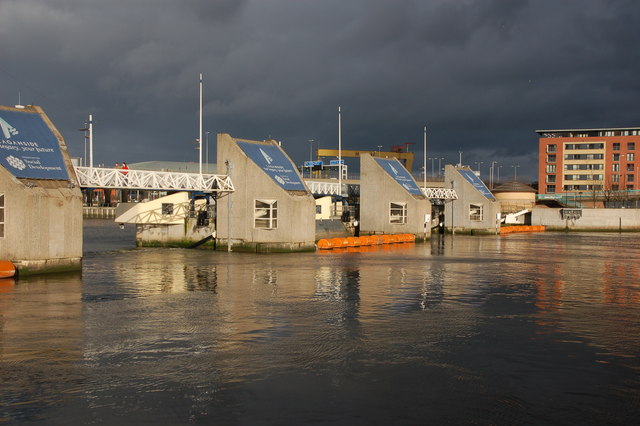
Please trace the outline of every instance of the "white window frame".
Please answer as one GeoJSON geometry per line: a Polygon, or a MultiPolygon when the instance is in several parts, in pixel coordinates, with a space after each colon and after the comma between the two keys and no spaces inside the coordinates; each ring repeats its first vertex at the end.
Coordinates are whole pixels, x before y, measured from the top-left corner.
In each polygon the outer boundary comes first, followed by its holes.
{"type": "Polygon", "coordinates": [[[483,221],[483,205],[481,204],[474,204],[470,203],[469,206],[469,220],[475,222],[479,222],[483,221]]]}
{"type": "Polygon", "coordinates": [[[254,229],[277,229],[278,225],[277,200],[254,199],[254,229]]]}
{"type": "Polygon", "coordinates": [[[390,202],[389,207],[389,224],[407,224],[407,202],[390,202]]]}
{"type": "Polygon", "coordinates": [[[4,193],[0,193],[0,238],[4,238],[5,236],[5,195],[4,193]]]}

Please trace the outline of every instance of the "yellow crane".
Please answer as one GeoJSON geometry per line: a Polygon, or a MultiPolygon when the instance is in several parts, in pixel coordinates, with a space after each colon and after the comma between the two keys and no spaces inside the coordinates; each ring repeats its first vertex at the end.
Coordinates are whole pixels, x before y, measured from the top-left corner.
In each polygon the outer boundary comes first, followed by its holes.
{"type": "MultiPolygon", "coordinates": [[[[359,158],[361,153],[369,154],[375,157],[384,158],[396,158],[401,161],[407,170],[411,172],[413,163],[414,155],[412,152],[388,152],[361,150],[342,150],[340,155],[344,158],[359,158]]],[[[318,160],[324,157],[338,157],[339,153],[338,149],[316,149],[316,155],[318,160]]]]}

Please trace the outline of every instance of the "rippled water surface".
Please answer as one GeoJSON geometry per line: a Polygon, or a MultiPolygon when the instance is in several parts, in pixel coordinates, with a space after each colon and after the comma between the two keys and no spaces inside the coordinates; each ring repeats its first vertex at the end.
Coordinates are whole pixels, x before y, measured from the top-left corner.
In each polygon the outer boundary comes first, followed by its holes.
{"type": "Polygon", "coordinates": [[[65,274],[0,282],[0,422],[40,421],[44,424],[315,424],[637,424],[640,418],[640,250],[637,234],[534,234],[499,237],[434,237],[430,243],[398,246],[366,252],[259,255],[179,249],[134,249],[132,229],[121,230],[110,221],[89,221],[86,225],[85,257],[82,274],[65,274]]]}

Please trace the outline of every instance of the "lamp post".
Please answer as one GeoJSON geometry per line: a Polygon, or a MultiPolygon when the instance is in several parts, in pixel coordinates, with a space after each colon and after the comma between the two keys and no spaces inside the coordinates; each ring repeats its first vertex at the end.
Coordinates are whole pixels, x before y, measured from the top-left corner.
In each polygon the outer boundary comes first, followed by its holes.
{"type": "Polygon", "coordinates": [[[90,167],[93,168],[93,122],[92,115],[89,115],[89,159],[90,167]]]}
{"type": "Polygon", "coordinates": [[[309,175],[310,179],[312,177],[312,173],[313,167],[311,164],[311,163],[313,160],[312,149],[314,141],[313,139],[309,139],[308,141],[310,145],[310,166],[309,175]]]}
{"type": "Polygon", "coordinates": [[[475,162],[475,163],[477,167],[477,170],[479,176],[480,174],[480,166],[484,163],[482,162],[475,162]]]}
{"type": "Polygon", "coordinates": [[[199,78],[199,135],[198,139],[199,143],[199,174],[202,174],[202,139],[203,141],[202,134],[203,121],[202,106],[203,105],[202,98],[202,90],[203,82],[202,73],[200,73],[199,78]]]}
{"type": "Polygon", "coordinates": [[[518,165],[512,165],[512,166],[514,170],[514,182],[518,181],[517,180],[517,168],[521,166],[518,165]]]}
{"type": "Polygon", "coordinates": [[[438,158],[438,178],[441,174],[442,170],[441,166],[441,162],[444,161],[444,158],[438,158]]]}
{"type": "Polygon", "coordinates": [[[495,166],[497,163],[497,161],[493,161],[491,162],[490,173],[490,186],[492,190],[494,187],[494,182],[495,166]]]}
{"type": "Polygon", "coordinates": [[[459,160],[458,167],[462,167],[462,155],[463,151],[459,151],[459,160]]]}
{"type": "Polygon", "coordinates": [[[431,157],[431,166],[432,164],[431,173],[432,178],[434,175],[434,162],[435,158],[433,157],[431,157]]]}
{"type": "Polygon", "coordinates": [[[425,188],[426,190],[427,184],[426,186],[427,166],[427,127],[425,124],[424,129],[424,143],[423,164],[424,171],[423,176],[423,188],[425,188]]]}
{"type": "Polygon", "coordinates": [[[378,146],[378,157],[381,157],[381,151],[382,145],[378,145],[377,148],[378,146]]]}
{"type": "Polygon", "coordinates": [[[84,158],[83,163],[82,165],[86,167],[87,163],[87,140],[88,138],[87,134],[88,128],[88,124],[85,120],[84,125],[84,127],[77,130],[83,132],[84,146],[84,158]]]}
{"type": "Polygon", "coordinates": [[[339,183],[338,190],[339,196],[342,197],[342,157],[341,153],[342,145],[342,137],[341,114],[341,108],[339,105],[338,110],[338,140],[339,144],[338,153],[338,173],[339,171],[338,182],[339,183]]]}
{"type": "Polygon", "coordinates": [[[208,131],[205,132],[206,138],[206,171],[208,174],[209,170],[208,171],[209,164],[209,152],[208,148],[209,140],[209,136],[210,132],[208,131]]]}

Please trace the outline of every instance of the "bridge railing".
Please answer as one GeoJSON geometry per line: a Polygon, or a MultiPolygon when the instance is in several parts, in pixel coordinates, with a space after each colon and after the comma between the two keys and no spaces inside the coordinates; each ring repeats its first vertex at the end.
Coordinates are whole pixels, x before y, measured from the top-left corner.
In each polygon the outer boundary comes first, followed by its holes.
{"type": "Polygon", "coordinates": [[[175,191],[231,192],[235,191],[230,176],[222,175],[169,172],[147,171],[143,170],[81,167],[74,167],[78,180],[79,186],[87,188],[131,189],[148,190],[175,191]]]}
{"type": "Polygon", "coordinates": [[[427,198],[432,199],[450,200],[454,200],[458,199],[457,194],[454,189],[446,188],[420,188],[427,198]]]}
{"type": "Polygon", "coordinates": [[[314,194],[337,195],[341,195],[339,189],[339,183],[335,182],[311,181],[305,179],[305,182],[309,188],[310,192],[314,194]]]}

